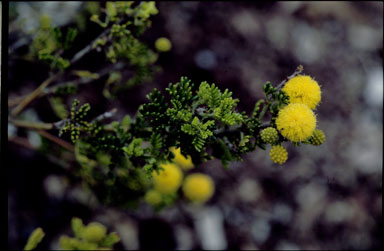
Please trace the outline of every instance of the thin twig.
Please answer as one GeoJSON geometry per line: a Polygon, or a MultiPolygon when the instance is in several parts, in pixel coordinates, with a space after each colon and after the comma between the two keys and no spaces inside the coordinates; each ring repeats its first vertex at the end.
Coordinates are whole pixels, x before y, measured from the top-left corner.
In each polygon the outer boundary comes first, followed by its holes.
{"type": "Polygon", "coordinates": [[[21,137],[16,136],[14,137],[8,137],[8,141],[11,142],[12,142],[19,145],[27,148],[31,150],[36,150],[34,151],[38,150],[38,148],[34,146],[30,143],[28,139],[21,137]]]}
{"type": "MultiPolygon", "coordinates": [[[[35,98],[40,98],[53,93],[58,87],[63,86],[70,84],[75,85],[80,85],[87,84],[93,81],[95,79],[87,78],[81,78],[74,82],[67,82],[58,84],[45,89],[41,91],[39,95],[35,98]]],[[[121,62],[117,62],[115,65],[114,63],[112,67],[107,67],[100,71],[100,73],[96,73],[99,75],[99,79],[103,77],[113,71],[120,70],[123,68],[124,64],[121,62]]],[[[10,108],[17,105],[25,99],[30,94],[28,94],[13,98],[9,100],[8,101],[8,107],[10,108]]]]}
{"type": "Polygon", "coordinates": [[[66,149],[72,152],[74,152],[74,146],[69,143],[47,132],[42,130],[37,130],[38,133],[42,136],[56,143],[66,149]]]}
{"type": "Polygon", "coordinates": [[[109,28],[105,30],[98,36],[89,44],[81,50],[75,54],[75,55],[70,61],[71,66],[73,64],[79,60],[85,55],[90,52],[93,48],[93,44],[99,39],[104,36],[109,32],[111,28],[109,28]]]}
{"type": "MultiPolygon", "coordinates": [[[[34,130],[42,136],[54,142],[68,150],[72,152],[74,151],[73,146],[67,142],[43,130],[49,130],[53,128],[53,124],[51,123],[43,123],[27,121],[17,120],[10,119],[9,122],[10,122],[16,126],[21,127],[22,127],[34,130]]],[[[20,139],[15,139],[14,142],[20,144],[25,143],[27,142],[20,139]]]]}
{"type": "Polygon", "coordinates": [[[298,75],[303,72],[304,69],[302,65],[299,65],[296,69],[294,73],[293,74],[289,76],[285,79],[276,87],[278,91],[279,90],[280,90],[287,81],[292,78],[298,75]]]}
{"type": "Polygon", "coordinates": [[[101,121],[108,118],[112,117],[114,114],[115,112],[116,114],[117,110],[118,109],[114,108],[113,109],[100,115],[91,121],[91,123],[94,122],[101,121]]]}
{"type": "Polygon", "coordinates": [[[25,98],[17,107],[12,110],[11,115],[15,117],[16,116],[31,102],[43,91],[46,87],[60,75],[63,73],[61,72],[59,72],[45,80],[42,84],[25,98]]]}
{"type": "MultiPolygon", "coordinates": [[[[291,75],[287,77],[275,88],[278,90],[280,90],[287,81],[292,78],[300,74],[304,69],[302,65],[299,65],[296,69],[294,73],[291,75]]],[[[263,107],[263,109],[261,112],[259,116],[259,121],[261,121],[265,114],[265,113],[269,108],[272,104],[270,101],[270,96],[271,94],[267,95],[266,94],[267,102],[263,107]]]]}
{"type": "Polygon", "coordinates": [[[258,120],[261,121],[264,116],[266,111],[267,111],[271,104],[269,100],[268,100],[266,104],[264,104],[263,109],[260,114],[258,120]]]}
{"type": "MultiPolygon", "coordinates": [[[[43,82],[40,86],[27,96],[27,98],[22,101],[11,113],[12,116],[16,116],[32,101],[38,96],[39,96],[46,87],[61,74],[59,73],[55,74],[55,75],[50,77],[43,82]]],[[[92,47],[95,41],[101,37],[106,35],[110,30],[112,28],[109,28],[105,30],[97,37],[87,46],[77,53],[75,55],[70,61],[71,65],[78,61],[79,60],[85,55],[92,50],[92,47]]]]}
{"type": "Polygon", "coordinates": [[[18,120],[10,118],[7,120],[14,125],[18,127],[21,127],[26,128],[40,130],[38,129],[49,130],[54,128],[54,127],[52,123],[45,123],[28,121],[22,120],[18,120]]]}

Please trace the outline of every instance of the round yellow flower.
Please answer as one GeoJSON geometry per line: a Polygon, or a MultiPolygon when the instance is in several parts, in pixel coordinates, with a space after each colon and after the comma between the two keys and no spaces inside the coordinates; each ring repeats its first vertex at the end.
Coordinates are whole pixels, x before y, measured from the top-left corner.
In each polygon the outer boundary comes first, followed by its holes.
{"type": "Polygon", "coordinates": [[[158,51],[162,52],[166,52],[170,50],[172,46],[172,45],[169,39],[168,39],[164,37],[160,37],[162,38],[158,38],[155,42],[155,46],[158,51]]]}
{"type": "Polygon", "coordinates": [[[161,193],[155,190],[150,190],[146,193],[145,197],[145,201],[150,204],[154,206],[160,204],[162,200],[162,196],[161,193]]]}
{"type": "Polygon", "coordinates": [[[174,160],[173,158],[174,163],[181,167],[182,169],[186,171],[192,169],[194,166],[192,160],[190,156],[189,157],[188,155],[186,159],[181,153],[181,149],[179,148],[176,149],[173,147],[172,146],[170,150],[175,154],[174,160]]]}
{"type": "Polygon", "coordinates": [[[307,105],[310,109],[315,109],[317,105],[321,99],[321,92],[319,84],[313,79],[310,76],[301,75],[294,77],[288,81],[282,89],[289,97],[290,103],[301,103],[307,105]]]}
{"type": "Polygon", "coordinates": [[[83,238],[86,240],[93,242],[98,242],[102,240],[106,235],[107,230],[106,229],[102,224],[96,222],[92,222],[85,227],[83,234],[83,238]]]}
{"type": "Polygon", "coordinates": [[[153,173],[153,181],[155,190],[156,190],[161,193],[166,194],[173,193],[177,191],[177,190],[180,186],[182,181],[183,175],[181,171],[176,165],[169,163],[162,165],[160,166],[164,169],[163,170],[159,170],[158,174],[155,170],[153,173]]]}
{"type": "Polygon", "coordinates": [[[212,179],[207,175],[200,173],[194,173],[192,174],[187,176],[185,180],[182,188],[185,196],[190,200],[196,203],[203,203],[210,199],[214,193],[214,183],[212,179]]]}
{"type": "Polygon", "coordinates": [[[305,140],[312,135],[316,127],[316,117],[312,110],[307,107],[309,106],[302,104],[289,104],[280,110],[276,119],[276,124],[277,128],[281,133],[284,137],[293,142],[299,142],[305,140]]]}
{"type": "Polygon", "coordinates": [[[282,164],[285,163],[288,157],[288,154],[286,150],[283,146],[279,145],[276,145],[272,147],[269,154],[271,159],[274,163],[282,164]]]}

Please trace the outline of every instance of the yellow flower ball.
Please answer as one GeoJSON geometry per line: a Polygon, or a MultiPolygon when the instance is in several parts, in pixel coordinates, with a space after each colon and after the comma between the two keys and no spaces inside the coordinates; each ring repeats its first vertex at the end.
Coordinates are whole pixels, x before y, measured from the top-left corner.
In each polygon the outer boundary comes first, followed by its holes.
{"type": "Polygon", "coordinates": [[[207,175],[200,173],[195,173],[188,175],[185,180],[182,188],[185,196],[190,200],[196,203],[203,203],[210,199],[213,196],[215,187],[214,188],[214,183],[212,179],[207,175]]]}
{"type": "Polygon", "coordinates": [[[170,50],[172,46],[172,45],[169,39],[168,39],[164,37],[160,37],[162,38],[158,38],[155,42],[155,46],[158,51],[162,52],[166,52],[170,50]]]}
{"type": "Polygon", "coordinates": [[[86,240],[93,242],[98,242],[102,240],[106,235],[107,230],[106,229],[102,224],[96,222],[92,222],[85,227],[82,238],[83,237],[86,240]]]}
{"type": "Polygon", "coordinates": [[[175,155],[174,160],[173,158],[174,163],[181,167],[182,169],[186,171],[192,169],[194,166],[192,160],[190,156],[186,156],[188,157],[186,159],[181,153],[181,149],[179,148],[170,147],[172,148],[170,149],[175,155]]]}
{"type": "Polygon", "coordinates": [[[164,170],[159,170],[158,174],[155,170],[153,173],[153,181],[155,190],[163,194],[167,194],[176,192],[177,190],[181,185],[183,175],[181,171],[176,165],[169,163],[161,165],[162,169],[164,170]]]}
{"type": "Polygon", "coordinates": [[[156,190],[150,190],[146,193],[145,197],[145,201],[150,204],[154,206],[160,204],[162,200],[162,196],[161,193],[156,190]]]}
{"type": "Polygon", "coordinates": [[[288,154],[286,150],[283,146],[279,145],[276,145],[272,147],[269,154],[271,159],[274,163],[282,164],[285,163],[288,157],[288,154]]]}
{"type": "Polygon", "coordinates": [[[289,97],[290,103],[299,103],[307,105],[310,109],[315,109],[317,105],[321,99],[321,92],[319,84],[313,79],[310,76],[301,75],[294,77],[288,81],[282,89],[289,97]]]}
{"type": "Polygon", "coordinates": [[[316,127],[316,117],[312,110],[306,105],[302,104],[289,104],[280,110],[276,119],[276,124],[277,128],[281,133],[284,137],[293,142],[300,142],[305,140],[312,135],[316,127]]]}

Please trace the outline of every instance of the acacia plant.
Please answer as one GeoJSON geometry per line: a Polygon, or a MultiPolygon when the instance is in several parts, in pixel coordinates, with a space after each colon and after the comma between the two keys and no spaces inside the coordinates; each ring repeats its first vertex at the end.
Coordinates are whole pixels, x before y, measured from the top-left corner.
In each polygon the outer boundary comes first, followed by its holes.
{"type": "MultiPolygon", "coordinates": [[[[238,99],[228,89],[222,90],[212,82],[195,83],[192,77],[181,77],[178,82],[172,83],[164,90],[155,89],[147,95],[148,102],[141,105],[134,116],[125,115],[122,120],[113,120],[116,110],[107,111],[92,119],[87,116],[92,106],[88,103],[82,104],[74,96],[80,85],[92,82],[104,75],[108,76],[103,92],[105,97],[112,98],[117,92],[149,80],[152,75],[157,55],[137,38],[151,25],[150,17],[158,13],[154,2],[107,2],[104,8],[97,9],[99,14],[92,14],[90,20],[100,25],[103,32],[69,59],[67,50],[76,39],[77,28],[69,28],[64,31],[50,26],[48,17],[43,17],[40,27],[32,41],[27,58],[31,60],[41,60],[50,66],[50,75],[40,86],[28,95],[9,100],[9,123],[19,128],[37,131],[40,135],[73,153],[78,162],[70,167],[70,171],[97,196],[98,200],[105,205],[124,207],[133,207],[143,199],[158,209],[171,205],[176,201],[181,190],[189,201],[199,204],[208,201],[214,193],[214,180],[203,173],[188,174],[189,170],[215,158],[220,160],[224,168],[228,168],[230,161],[241,161],[245,154],[259,149],[266,150],[271,146],[269,153],[272,162],[282,165],[287,161],[288,154],[283,144],[291,142],[296,146],[303,144],[321,145],[325,140],[324,133],[318,128],[314,111],[321,100],[320,86],[312,77],[303,74],[303,66],[298,66],[294,73],[275,86],[268,82],[262,87],[265,97],[255,102],[251,115],[237,110],[238,99]],[[60,120],[51,122],[33,122],[22,119],[22,112],[34,100],[46,96],[60,120]],[[108,65],[96,73],[85,70],[73,70],[79,60],[92,50],[103,51],[108,65]],[[64,99],[72,100],[72,107],[65,107],[64,99]],[[56,85],[48,88],[52,82],[56,85]]],[[[166,51],[172,47],[168,40],[163,38],[156,43],[159,51],[166,51]]],[[[68,247],[69,239],[64,239],[63,246],[68,247]]],[[[10,141],[17,142],[11,136],[10,141]]]]}

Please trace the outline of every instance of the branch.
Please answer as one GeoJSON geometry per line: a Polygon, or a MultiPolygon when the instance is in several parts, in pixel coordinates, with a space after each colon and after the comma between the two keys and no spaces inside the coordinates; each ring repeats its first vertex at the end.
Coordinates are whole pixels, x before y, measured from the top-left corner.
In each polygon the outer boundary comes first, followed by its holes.
{"type": "Polygon", "coordinates": [[[28,128],[30,129],[41,130],[39,129],[48,130],[53,129],[54,127],[52,123],[45,123],[28,121],[22,120],[18,120],[10,118],[7,120],[14,125],[18,127],[28,128]]]}
{"type": "MultiPolygon", "coordinates": [[[[300,74],[304,69],[302,65],[300,65],[296,68],[295,72],[291,75],[287,77],[275,88],[278,90],[280,90],[288,80],[300,74]]],[[[261,121],[265,114],[265,113],[269,108],[272,104],[270,100],[270,96],[271,94],[267,95],[266,94],[267,102],[263,107],[263,109],[260,114],[258,119],[261,121]]]]}
{"type": "Polygon", "coordinates": [[[45,80],[39,87],[29,94],[28,95],[17,107],[12,110],[11,115],[15,117],[16,116],[31,102],[38,96],[39,96],[42,91],[53,81],[59,77],[62,73],[63,72],[59,72],[45,80]]]}
{"type": "MultiPolygon", "coordinates": [[[[110,32],[111,28],[112,27],[110,27],[105,30],[98,36],[89,44],[80,51],[77,53],[75,55],[70,61],[70,63],[71,65],[75,63],[76,62],[93,49],[93,45],[96,41],[102,37],[107,35],[110,32]]],[[[122,24],[125,20],[123,17],[117,24],[122,24]]]]}
{"type": "Polygon", "coordinates": [[[76,62],[82,58],[85,55],[90,52],[93,48],[92,48],[94,43],[99,39],[107,34],[111,29],[112,28],[109,28],[105,30],[98,36],[89,44],[81,50],[75,54],[73,58],[70,61],[70,65],[74,64],[76,62]]]}
{"type": "MultiPolygon", "coordinates": [[[[37,134],[38,133],[42,136],[50,140],[68,150],[71,152],[74,152],[74,146],[65,141],[57,137],[42,130],[37,130],[37,134]]],[[[33,150],[37,150],[39,149],[32,145],[31,145],[29,141],[25,138],[19,137],[8,137],[8,141],[12,142],[30,149],[33,150]]]]}
{"type": "Polygon", "coordinates": [[[91,123],[94,122],[102,121],[102,120],[112,117],[117,111],[116,107],[115,109],[114,107],[113,109],[100,115],[91,121],[91,123]]]}
{"type": "MultiPolygon", "coordinates": [[[[53,93],[56,89],[57,88],[61,86],[64,86],[70,83],[76,86],[77,85],[87,84],[93,81],[95,79],[87,78],[81,78],[74,82],[70,82],[60,83],[51,87],[43,89],[36,98],[40,98],[53,93]]],[[[107,67],[102,70],[98,73],[97,74],[99,75],[99,79],[110,73],[112,71],[120,70],[122,69],[124,65],[122,62],[114,63],[112,67],[107,67]]],[[[28,94],[13,98],[9,100],[8,101],[8,107],[12,107],[15,106],[21,102],[25,99],[26,99],[29,94],[28,94]]]]}
{"type": "Polygon", "coordinates": [[[56,143],[66,149],[70,151],[70,152],[74,152],[74,146],[69,143],[47,132],[42,130],[37,130],[38,133],[42,136],[56,143]]]}
{"type": "MultiPolygon", "coordinates": [[[[28,97],[21,102],[11,113],[12,116],[16,116],[32,101],[38,96],[39,96],[46,87],[62,73],[63,72],[59,73],[58,73],[51,77],[45,80],[40,86],[27,96],[28,97]]],[[[97,40],[103,36],[104,36],[110,32],[111,28],[111,27],[105,30],[88,45],[80,51],[77,53],[75,55],[70,61],[70,65],[74,64],[76,62],[93,49],[92,47],[96,40],[97,40]]],[[[119,21],[122,22],[123,20],[119,21]]]]}
{"type": "Polygon", "coordinates": [[[8,141],[19,145],[27,148],[31,150],[35,150],[35,151],[39,149],[37,148],[30,143],[28,139],[21,137],[16,136],[14,137],[8,137],[8,141]]]}
{"type": "Polygon", "coordinates": [[[304,69],[302,65],[299,65],[296,69],[294,73],[291,75],[287,77],[276,87],[278,91],[280,89],[281,89],[286,82],[290,79],[298,75],[303,72],[304,69]]]}

